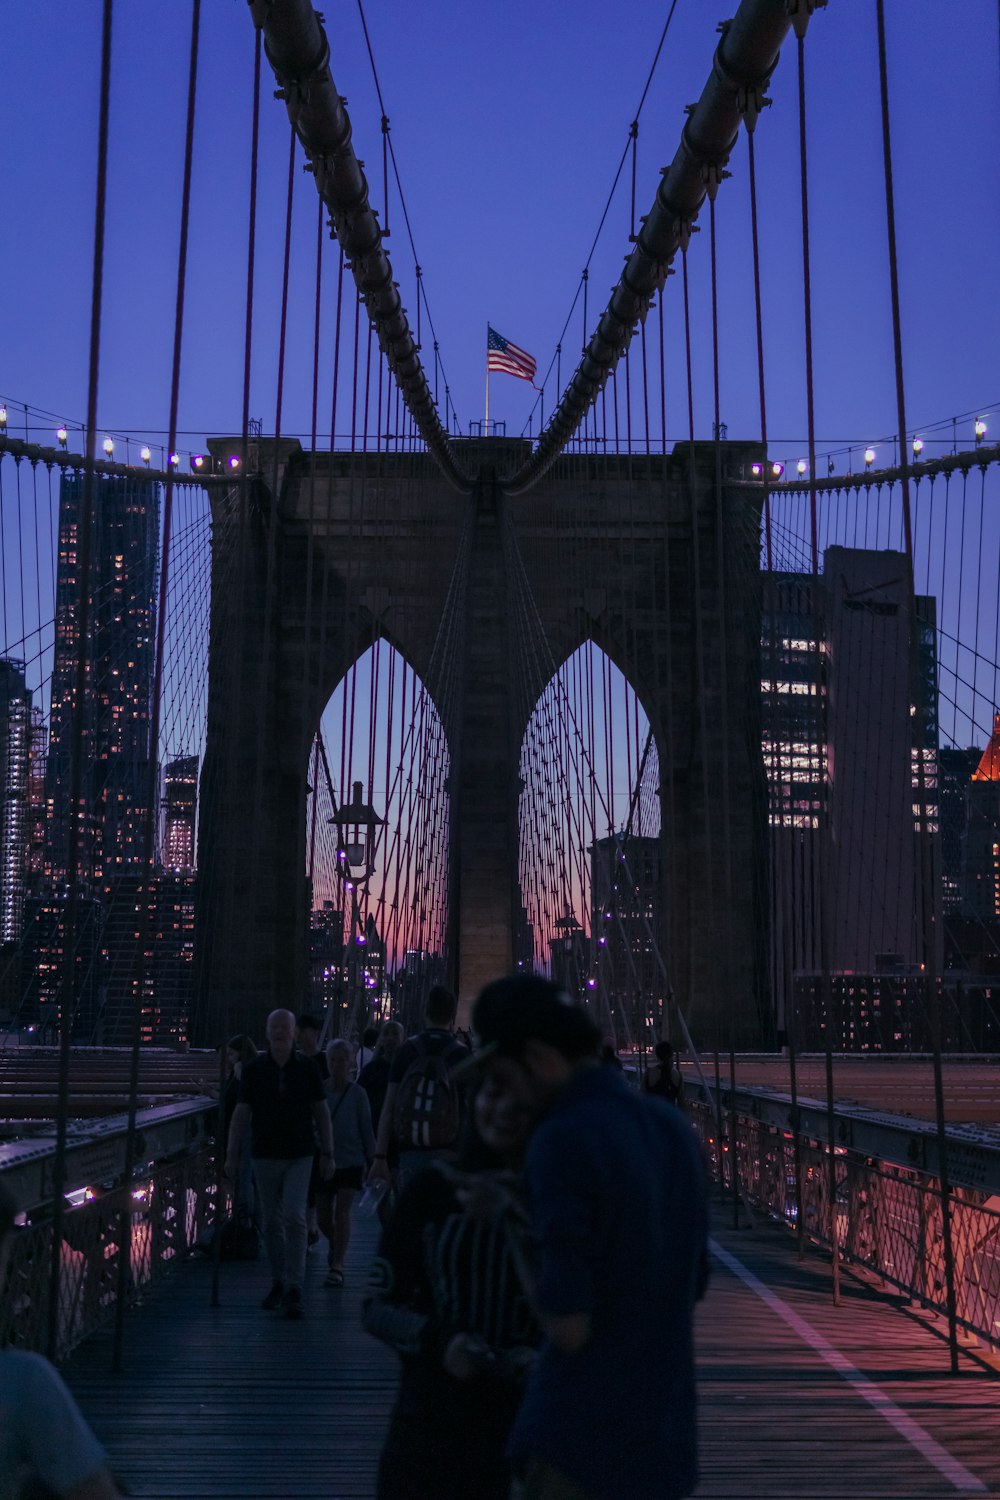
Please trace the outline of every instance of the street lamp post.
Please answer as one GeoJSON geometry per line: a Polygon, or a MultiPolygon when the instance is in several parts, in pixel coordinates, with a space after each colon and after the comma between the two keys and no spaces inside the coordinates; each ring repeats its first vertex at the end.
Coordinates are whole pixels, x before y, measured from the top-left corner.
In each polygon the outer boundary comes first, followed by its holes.
{"type": "MultiPolygon", "coordinates": [[[[374,870],[377,830],[386,821],[378,816],[371,805],[364,802],[362,783],[356,780],[353,784],[351,803],[343,804],[328,822],[336,826],[338,834],[337,858],[345,877],[342,888],[350,893],[351,905],[349,948],[347,956],[348,982],[348,1005],[347,1032],[357,1021],[360,1034],[368,1015],[358,1017],[360,986],[357,982],[361,952],[368,941],[361,924],[359,891],[364,891],[374,870]]],[[[366,1013],[367,998],[364,1007],[366,1013]]]]}

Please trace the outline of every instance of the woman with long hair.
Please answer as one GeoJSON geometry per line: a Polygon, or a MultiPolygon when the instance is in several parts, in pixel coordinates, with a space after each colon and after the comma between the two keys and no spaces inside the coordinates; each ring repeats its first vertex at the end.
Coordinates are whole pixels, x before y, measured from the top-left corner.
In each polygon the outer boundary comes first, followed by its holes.
{"type": "Polygon", "coordinates": [[[383,1231],[363,1316],[366,1330],[398,1350],[402,1364],[399,1390],[379,1468],[377,1500],[508,1500],[512,1474],[503,1450],[521,1398],[523,1381],[540,1336],[525,1287],[524,1216],[519,1203],[514,1172],[526,1144],[529,1120],[489,1079],[479,1089],[457,1163],[428,1166],[405,1186],[383,1231]]]}

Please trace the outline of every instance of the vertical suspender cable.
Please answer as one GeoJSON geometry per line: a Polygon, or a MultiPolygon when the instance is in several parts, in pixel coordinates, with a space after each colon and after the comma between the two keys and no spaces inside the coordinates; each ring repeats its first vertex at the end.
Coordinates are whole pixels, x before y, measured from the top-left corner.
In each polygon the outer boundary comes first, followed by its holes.
{"type": "MultiPolygon", "coordinates": [[[[719,682],[720,703],[728,706],[728,639],[725,577],[726,571],[725,521],[723,504],[718,315],[717,246],[715,201],[718,179],[714,176],[710,178],[709,197],[711,308],[713,382],[713,439],[716,541],[716,591],[718,600],[719,682]]],[[[734,1004],[736,986],[733,980],[731,945],[725,944],[727,989],[730,998],[729,1037],[732,1112],[731,1149],[734,1189],[732,1204],[734,1229],[739,1229],[739,1139],[736,1127],[736,1020],[734,1004]]],[[[720,736],[722,762],[721,793],[723,816],[723,885],[727,912],[733,910],[732,845],[730,815],[730,777],[728,731],[725,727],[720,736]]],[[[703,746],[703,756],[707,759],[707,741],[703,746]]]]}
{"type": "Polygon", "coordinates": [[[941,1000],[938,982],[932,882],[933,864],[927,869],[927,817],[925,753],[919,663],[919,627],[917,618],[913,568],[913,544],[908,477],[905,470],[906,421],[890,129],[884,0],[876,0],[881,108],[889,269],[900,460],[904,466],[901,485],[910,613],[911,655],[911,690],[917,711],[915,718],[919,804],[918,866],[921,894],[923,940],[931,1022],[936,1128],[940,1161],[941,1205],[951,1374],[958,1374],[955,1270],[941,1050],[942,1043],[941,1000]]]}
{"type": "MultiPolygon", "coordinates": [[[[308,510],[306,548],[305,642],[303,678],[310,690],[314,632],[313,627],[315,548],[316,452],[318,436],[318,410],[322,292],[323,231],[325,205],[317,195],[317,211],[315,255],[313,351],[310,426],[310,462],[308,484],[308,510]]],[[[296,928],[306,945],[307,965],[309,964],[309,936],[315,899],[313,886],[318,796],[319,785],[316,773],[315,741],[321,730],[320,720],[322,709],[321,705],[315,722],[310,728],[314,765],[311,780],[312,794],[308,873],[308,884],[300,878],[296,885],[296,928]],[[304,910],[308,898],[309,911],[304,910]]],[[[309,977],[309,1008],[312,1008],[311,971],[309,977]]],[[[321,629],[325,619],[325,608],[321,613],[321,629]]],[[[319,656],[322,662],[322,643],[319,656]]]]}
{"type": "Polygon", "coordinates": [[[102,49],[99,116],[87,414],[87,455],[79,529],[79,567],[82,587],[77,616],[77,640],[70,763],[69,842],[67,864],[67,895],[64,924],[62,992],[60,1010],[60,1045],[56,1129],[56,1148],[53,1166],[53,1209],[46,1352],[52,1360],[58,1353],[61,1251],[64,1215],[70,1047],[75,1008],[75,953],[79,898],[79,874],[83,756],[83,728],[90,633],[90,577],[95,491],[96,437],[107,176],[113,0],[104,0],[102,18],[102,49]]]}
{"type": "MultiPolygon", "coordinates": [[[[759,400],[764,493],[763,500],[767,578],[764,611],[768,658],[768,694],[770,701],[770,761],[765,771],[768,777],[768,837],[774,842],[783,839],[784,822],[782,748],[779,725],[778,660],[776,621],[779,611],[778,586],[775,582],[768,455],[766,394],[755,156],[755,115],[746,116],[747,132],[759,400]],[[776,806],[776,832],[772,832],[770,806],[776,806]]],[[[805,1239],[802,1196],[802,1160],[797,1085],[794,989],[790,981],[781,999],[788,1050],[797,1246],[800,1258],[804,1255],[805,1239]]],[[[769,860],[771,888],[771,948],[773,954],[776,938],[776,916],[785,882],[774,857],[769,860]]],[[[779,977],[779,965],[772,960],[770,968],[774,999],[779,977]]],[[[781,982],[791,975],[793,964],[786,962],[781,965],[781,982]]],[[[788,914],[782,906],[781,941],[787,928],[788,914]]]]}
{"type": "MultiPolygon", "coordinates": [[[[808,193],[804,40],[808,14],[795,16],[797,43],[802,246],[810,513],[810,551],[812,580],[812,650],[818,733],[825,739],[819,624],[819,567],[817,513],[817,494],[815,484],[815,443],[808,193]]],[[[818,875],[816,881],[819,914],[820,963],[826,1024],[827,1140],[828,1162],[828,1226],[831,1244],[832,1295],[835,1306],[840,1302],[837,1202],[837,1177],[833,1083],[833,1000],[830,967],[828,893],[826,844],[829,821],[828,790],[823,799],[818,828],[818,875]]]]}
{"type": "MultiPolygon", "coordinates": [[[[242,596],[246,587],[249,504],[251,479],[248,460],[249,418],[254,297],[257,194],[259,167],[259,135],[262,38],[260,30],[256,28],[252,96],[250,171],[249,178],[246,289],[241,437],[241,466],[238,483],[237,557],[235,561],[235,587],[242,596]]],[[[226,1062],[225,1050],[220,1047],[218,1086],[216,1232],[213,1244],[213,1269],[211,1306],[219,1306],[223,1164],[228,1146],[224,1138],[226,1062]]],[[[228,872],[221,910],[221,922],[228,926],[236,900],[236,868],[228,872]]],[[[245,656],[241,652],[235,667],[235,714],[239,719],[246,680],[245,656]]],[[[236,774],[237,737],[232,735],[227,774],[231,780],[236,774]]],[[[214,934],[201,932],[197,940],[207,949],[214,940],[214,934]]],[[[224,1031],[229,1034],[229,1015],[224,1031]]]]}
{"type": "Polygon", "coordinates": [[[263,601],[261,658],[256,690],[259,706],[255,752],[256,760],[250,815],[257,840],[264,838],[264,756],[268,729],[273,732],[275,629],[278,562],[280,449],[286,348],[295,157],[297,138],[293,127],[290,131],[287,182],[275,408],[274,452],[270,478],[270,503],[268,507],[263,601]]]}
{"type": "MultiPolygon", "coordinates": [[[[134,987],[134,1004],[124,1176],[125,1188],[120,1211],[118,1275],[113,1360],[114,1370],[121,1370],[124,1335],[124,1310],[131,1274],[132,1205],[131,1180],[136,1151],[136,1124],[142,1007],[145,988],[145,954],[151,921],[151,903],[155,898],[153,879],[156,851],[155,842],[158,823],[159,747],[166,614],[170,572],[174,479],[171,469],[165,488],[153,682],[148,747],[149,761],[143,844],[142,877],[134,987]]],[[[168,430],[169,455],[176,446],[190,209],[201,0],[192,0],[192,14],[187,105],[168,430]]]]}
{"type": "Polygon", "coordinates": [[[767,462],[767,434],[760,267],[755,164],[754,132],[748,117],[747,129],[749,178],[755,305],[758,380],[760,409],[761,443],[763,452],[764,510],[767,566],[769,574],[773,569],[773,561],[769,485],[769,466],[767,462]]]}
{"type": "Polygon", "coordinates": [[[261,60],[261,31],[256,28],[251,137],[251,162],[250,173],[247,272],[242,420],[243,462],[244,475],[246,468],[246,447],[248,438],[253,311],[257,186],[258,174],[261,60]]]}

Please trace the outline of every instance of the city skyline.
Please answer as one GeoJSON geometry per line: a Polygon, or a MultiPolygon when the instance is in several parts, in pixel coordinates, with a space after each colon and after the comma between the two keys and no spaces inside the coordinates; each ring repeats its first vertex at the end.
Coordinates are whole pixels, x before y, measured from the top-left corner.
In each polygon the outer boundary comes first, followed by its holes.
{"type": "MultiPolygon", "coordinates": [[[[573,293],[566,246],[578,235],[584,256],[601,202],[598,139],[609,147],[614,103],[637,95],[646,68],[616,78],[602,108],[583,119],[588,80],[605,68],[595,7],[542,79],[530,54],[512,44],[515,19],[484,12],[445,45],[435,27],[450,14],[444,1],[413,35],[373,12],[372,32],[401,163],[408,123],[438,143],[403,180],[409,207],[435,202],[419,252],[429,291],[435,263],[456,309],[437,325],[453,403],[464,400],[463,432],[477,416],[476,325],[488,321],[538,356],[540,382],[549,370],[543,342],[560,338],[558,276],[573,293]],[[452,98],[428,93],[480,41],[544,98],[551,140],[573,144],[506,176],[503,148],[522,123],[481,118],[464,72],[452,98]],[[400,57],[409,38],[427,69],[419,110],[409,116],[400,57]],[[515,276],[501,306],[502,276],[529,258],[545,275],[515,276]],[[551,213],[531,219],[531,195],[544,177],[551,213]],[[464,189],[460,229],[446,191],[451,171],[464,189]],[[477,211],[487,253],[473,254],[466,238],[477,211]],[[450,110],[477,128],[438,135],[450,110]],[[497,167],[490,200],[478,198],[487,162],[497,167]]],[[[808,32],[813,302],[819,473],[888,465],[897,455],[872,20],[819,11],[808,32]],[[852,152],[818,124],[852,84],[852,152]]],[[[957,202],[947,277],[937,275],[921,189],[930,145],[955,146],[956,79],[918,106],[906,80],[918,75],[927,51],[964,61],[962,96],[988,125],[998,117],[998,80],[982,59],[997,16],[976,2],[966,19],[984,47],[969,48],[930,7],[919,15],[889,3],[891,91],[909,428],[922,432],[927,457],[989,437],[997,307],[985,297],[971,311],[961,291],[986,283],[1000,211],[981,180],[998,169],[954,152],[957,202]],[[974,205],[976,234],[962,232],[967,205],[974,205]]],[[[177,180],[185,38],[158,18],[116,17],[108,276],[98,420],[134,458],[143,437],[164,437],[145,414],[162,405],[174,217],[166,185],[177,180]],[[145,161],[163,166],[160,192],[137,200],[128,186],[142,132],[127,125],[138,104],[132,63],[145,46],[157,52],[143,102],[162,100],[145,161]],[[140,319],[126,319],[118,272],[127,261],[147,297],[140,319]]],[[[178,426],[196,452],[210,432],[235,431],[241,395],[250,24],[213,11],[202,40],[228,60],[225,89],[200,92],[196,133],[194,234],[211,233],[192,259],[178,426]]],[[[933,745],[985,743],[998,701],[1000,520],[994,472],[971,468],[952,479],[913,485],[914,591],[935,604],[937,693],[933,745]]],[[[65,730],[68,542],[53,557],[53,474],[7,463],[2,483],[4,651],[24,664],[32,735],[49,730],[48,870],[56,878],[66,803],[65,730]]],[[[44,120],[17,168],[26,211],[18,265],[5,261],[18,288],[2,372],[8,434],[53,437],[54,423],[80,415],[87,257],[64,258],[59,333],[40,291],[61,254],[39,189],[53,144],[44,120]]],[[[804,406],[793,45],[785,47],[756,136],[771,456],[790,466],[803,457],[804,406]]],[[[285,381],[282,434],[308,427],[316,200],[309,180],[296,173],[287,363],[276,371],[276,259],[288,126],[266,74],[261,126],[262,174],[250,411],[271,426],[275,382],[285,381]]],[[[179,490],[166,625],[164,728],[152,754],[161,768],[201,758],[206,718],[208,504],[198,491],[179,490]]],[[[721,419],[740,441],[759,431],[745,145],[742,136],[718,201],[721,419]]],[[[890,557],[903,545],[901,495],[879,487],[822,496],[814,518],[804,495],[773,495],[766,522],[767,565],[805,577],[834,547],[890,557]]],[[[678,6],[637,139],[635,216],[641,216],[679,136],[684,101],[701,91],[716,39],[704,16],[678,6]]],[[[99,821],[85,797],[84,852],[96,886],[130,874],[150,776],[137,750],[149,712],[120,679],[106,705],[119,734],[134,730],[132,746],[118,745],[99,821]]],[[[93,110],[96,21],[57,5],[42,23],[16,22],[11,44],[28,60],[44,38],[51,48],[50,78],[80,102],[81,121],[93,110]]],[[[343,372],[339,443],[349,410],[357,446],[381,446],[397,420],[348,289],[343,372]]],[[[339,15],[330,25],[334,78],[351,95],[356,144],[368,154],[372,201],[379,203],[378,138],[360,35],[339,15]]],[[[579,306],[564,335],[558,375],[565,384],[628,240],[627,169],[590,273],[587,323],[579,306]]],[[[707,232],[688,254],[695,331],[692,401],[696,436],[711,435],[707,232]]],[[[664,288],[666,441],[683,439],[686,422],[680,275],[664,288]]],[[[634,444],[659,444],[639,423],[661,392],[654,337],[649,392],[638,346],[611,385],[616,430],[620,387],[634,444]]],[[[335,796],[345,797],[352,756],[367,764],[366,795],[375,797],[374,765],[385,763],[385,810],[391,798],[390,746],[378,738],[373,705],[370,738],[341,751],[335,796]]],[[[336,246],[325,247],[319,408],[329,412],[336,246]]],[[[536,399],[525,383],[496,380],[493,415],[517,433],[536,399]]],[[[78,225],[87,225],[87,131],[81,126],[68,179],[78,225]]],[[[523,925],[543,954],[559,902],[525,894],[523,925]]],[[[398,202],[380,207],[399,277],[409,254],[398,202]]],[[[174,818],[179,869],[192,866],[194,812],[174,818]]],[[[147,681],[153,626],[151,586],[142,608],[142,664],[128,666],[147,681]]],[[[624,728],[631,763],[632,715],[626,676],[612,741],[624,728]]],[[[348,677],[373,699],[378,677],[362,656],[348,677]]],[[[346,676],[326,707],[327,723],[346,718],[346,676]]],[[[607,830],[620,823],[621,786],[610,786],[607,830]]],[[[150,508],[144,546],[155,558],[160,528],[150,508]]],[[[557,25],[555,13],[533,13],[534,34],[557,25]]],[[[639,36],[651,20],[638,6],[628,14],[639,36]]],[[[447,746],[433,771],[440,791],[447,774],[447,746]]],[[[547,412],[558,396],[549,378],[547,412]]],[[[602,776],[612,782],[610,747],[602,776]]]]}

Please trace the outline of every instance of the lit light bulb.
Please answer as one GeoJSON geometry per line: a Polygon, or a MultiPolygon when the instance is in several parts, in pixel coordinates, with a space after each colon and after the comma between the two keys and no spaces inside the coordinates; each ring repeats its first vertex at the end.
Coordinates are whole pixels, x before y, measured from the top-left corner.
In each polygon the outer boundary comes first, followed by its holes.
{"type": "Polygon", "coordinates": [[[784,472],[784,465],[778,461],[774,461],[771,466],[772,475],[776,478],[780,478],[784,472]]]}
{"type": "Polygon", "coordinates": [[[807,462],[803,459],[797,460],[796,468],[797,472],[800,477],[806,473],[807,467],[807,462]]]}
{"type": "Polygon", "coordinates": [[[871,447],[865,448],[864,456],[864,460],[866,467],[870,468],[874,462],[876,457],[876,451],[871,447]]]}
{"type": "Polygon", "coordinates": [[[757,478],[761,477],[763,470],[761,463],[754,462],[751,467],[751,472],[754,477],[757,478]]]}
{"type": "Polygon", "coordinates": [[[57,430],[56,435],[60,446],[63,450],[67,447],[68,437],[68,432],[65,426],[60,426],[57,430]]]}
{"type": "Polygon", "coordinates": [[[171,452],[168,458],[168,462],[171,467],[176,467],[179,463],[179,454],[176,452],[171,452]]]}
{"type": "Polygon", "coordinates": [[[140,455],[144,464],[148,467],[151,457],[151,449],[147,446],[143,446],[140,455]]]}
{"type": "Polygon", "coordinates": [[[982,442],[988,431],[985,421],[981,417],[976,419],[974,430],[977,445],[982,442]]]}
{"type": "Polygon", "coordinates": [[[912,451],[915,458],[918,458],[922,452],[924,447],[924,441],[919,437],[914,437],[912,441],[912,451]]]}
{"type": "Polygon", "coordinates": [[[5,405],[0,405],[0,433],[5,433],[7,425],[7,410],[5,405]]]}
{"type": "Polygon", "coordinates": [[[239,456],[234,454],[229,457],[228,464],[231,470],[237,470],[240,466],[240,460],[239,456]]]}
{"type": "Polygon", "coordinates": [[[103,442],[103,449],[105,454],[110,458],[114,451],[114,441],[110,436],[106,436],[103,442]]]}
{"type": "Polygon", "coordinates": [[[203,455],[199,454],[191,455],[191,459],[190,461],[192,470],[198,471],[203,467],[205,460],[203,455]]]}

